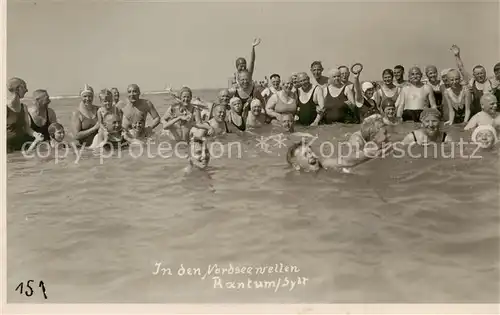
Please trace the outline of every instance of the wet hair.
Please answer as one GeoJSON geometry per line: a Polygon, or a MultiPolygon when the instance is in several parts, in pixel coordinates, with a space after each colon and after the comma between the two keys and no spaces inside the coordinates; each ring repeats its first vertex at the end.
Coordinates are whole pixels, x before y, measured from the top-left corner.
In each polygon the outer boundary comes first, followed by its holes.
{"type": "Polygon", "coordinates": [[[365,141],[371,141],[373,137],[377,134],[379,130],[385,126],[385,124],[383,120],[383,117],[379,114],[375,114],[365,118],[365,119],[362,123],[360,129],[361,135],[365,141]]]}
{"type": "Polygon", "coordinates": [[[274,79],[272,78],[277,77],[278,79],[282,79],[281,78],[279,74],[272,74],[270,77],[270,79],[274,79]]]}
{"type": "Polygon", "coordinates": [[[396,65],[394,68],[394,70],[402,70],[403,73],[405,70],[405,68],[401,65],[396,65]]]}
{"type": "Polygon", "coordinates": [[[286,158],[287,163],[291,166],[294,164],[293,162],[297,155],[297,150],[306,145],[302,142],[297,142],[293,144],[288,148],[286,158]]]}
{"type": "Polygon", "coordinates": [[[55,132],[62,130],[64,131],[64,127],[60,123],[54,122],[55,123],[51,123],[48,128],[48,132],[51,139],[52,137],[53,139],[55,132]]]}
{"type": "Polygon", "coordinates": [[[107,96],[112,97],[112,92],[106,88],[104,89],[102,89],[99,93],[99,98],[102,102],[107,96]]]}
{"type": "Polygon", "coordinates": [[[477,65],[473,67],[473,71],[475,71],[477,69],[484,69],[485,70],[484,66],[480,65],[477,65]]]}
{"type": "Polygon", "coordinates": [[[394,77],[394,73],[392,69],[384,69],[382,73],[382,77],[383,77],[387,74],[388,74],[392,77],[394,77]]]}
{"type": "Polygon", "coordinates": [[[17,77],[12,77],[14,78],[10,78],[7,82],[7,90],[12,93],[16,92],[19,87],[23,85],[24,85],[26,86],[26,82],[24,80],[17,77]]]}
{"type": "Polygon", "coordinates": [[[179,99],[180,98],[184,92],[188,92],[191,96],[192,98],[193,93],[192,95],[192,91],[189,87],[185,86],[181,88],[178,94],[179,99]]]}
{"type": "Polygon", "coordinates": [[[313,68],[315,66],[321,66],[319,67],[323,68],[321,61],[313,61],[311,64],[311,68],[313,68]]]}

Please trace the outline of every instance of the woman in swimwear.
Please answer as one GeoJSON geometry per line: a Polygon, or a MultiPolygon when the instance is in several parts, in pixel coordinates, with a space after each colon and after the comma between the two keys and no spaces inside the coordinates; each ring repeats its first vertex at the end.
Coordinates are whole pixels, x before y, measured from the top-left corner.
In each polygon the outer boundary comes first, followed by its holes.
{"type": "Polygon", "coordinates": [[[381,104],[385,99],[392,99],[395,103],[399,95],[400,88],[394,84],[394,75],[393,70],[389,69],[385,69],[382,74],[382,82],[379,86],[374,95],[374,98],[377,104],[381,104]]]}
{"type": "Polygon", "coordinates": [[[7,84],[7,89],[8,93],[7,98],[7,117],[6,121],[7,145],[7,152],[17,151],[22,149],[24,144],[34,139],[43,139],[43,135],[33,130],[30,126],[30,118],[27,106],[21,102],[28,90],[25,81],[19,78],[10,78],[7,84]]]}
{"type": "Polygon", "coordinates": [[[450,70],[447,75],[450,85],[451,86],[444,91],[444,95],[445,101],[448,106],[448,110],[449,118],[445,123],[445,125],[464,123],[468,123],[471,113],[470,107],[471,101],[471,94],[466,86],[461,85],[461,78],[460,73],[456,70],[450,70]]]}
{"type": "Polygon", "coordinates": [[[33,94],[33,105],[28,109],[30,116],[30,125],[33,130],[40,133],[44,136],[44,141],[48,141],[50,137],[48,129],[51,124],[57,122],[56,114],[53,109],[48,107],[51,101],[49,96],[46,90],[40,90],[36,90],[33,94]]]}
{"type": "Polygon", "coordinates": [[[253,99],[250,104],[250,110],[247,115],[246,120],[246,127],[250,129],[251,128],[257,128],[263,126],[266,122],[267,118],[263,110],[261,102],[257,99],[253,99]]]}
{"type": "Polygon", "coordinates": [[[272,95],[269,99],[266,105],[266,112],[272,119],[276,119],[280,122],[280,116],[283,114],[293,114],[294,117],[297,112],[297,95],[293,91],[293,82],[292,77],[290,77],[283,80],[283,89],[272,95]]]}
{"type": "Polygon", "coordinates": [[[214,131],[213,135],[215,136],[222,135],[227,133],[231,133],[227,125],[226,116],[226,105],[222,105],[218,104],[220,105],[215,105],[212,111],[213,115],[213,117],[207,122],[214,131]]]}
{"type": "Polygon", "coordinates": [[[425,145],[431,143],[452,142],[452,139],[447,133],[440,130],[440,119],[441,114],[438,109],[432,108],[425,108],[420,115],[420,119],[422,126],[420,129],[413,131],[406,136],[403,140],[403,144],[412,144],[425,145]]]}
{"type": "Polygon", "coordinates": [[[72,119],[72,123],[75,134],[75,138],[79,145],[90,146],[100,127],[97,114],[99,107],[93,104],[94,94],[93,88],[85,84],[85,87],[80,94],[81,100],[77,111],[73,112],[72,119]]]}
{"type": "Polygon", "coordinates": [[[432,65],[430,65],[426,67],[424,71],[426,76],[426,80],[422,82],[424,82],[432,87],[437,108],[441,113],[443,116],[443,110],[442,106],[443,100],[443,92],[445,88],[443,83],[438,77],[438,71],[436,67],[432,65]]]}
{"type": "MultiPolygon", "coordinates": [[[[362,122],[366,117],[379,113],[379,111],[376,102],[372,98],[374,94],[375,90],[374,85],[370,82],[364,82],[361,87],[363,100],[361,104],[358,100],[356,104],[358,108],[359,117],[362,122]]],[[[355,81],[354,85],[359,84],[359,80],[355,75],[355,81]]]]}
{"type": "Polygon", "coordinates": [[[231,109],[228,111],[226,120],[228,124],[228,128],[231,132],[234,131],[245,131],[246,129],[243,107],[241,99],[237,97],[232,97],[230,103],[231,109]]]}
{"type": "Polygon", "coordinates": [[[191,103],[192,97],[192,91],[187,87],[183,87],[179,93],[179,97],[180,102],[169,107],[162,119],[163,129],[165,130],[172,140],[179,141],[184,141],[188,142],[190,137],[189,136],[191,128],[206,129],[209,135],[214,131],[202,122],[200,110],[191,103]]]}
{"type": "Polygon", "coordinates": [[[239,86],[229,91],[236,97],[240,98],[241,102],[243,106],[243,111],[249,110],[250,102],[255,98],[259,99],[263,104],[264,102],[262,97],[252,80],[251,74],[247,71],[239,72],[239,86]]]}

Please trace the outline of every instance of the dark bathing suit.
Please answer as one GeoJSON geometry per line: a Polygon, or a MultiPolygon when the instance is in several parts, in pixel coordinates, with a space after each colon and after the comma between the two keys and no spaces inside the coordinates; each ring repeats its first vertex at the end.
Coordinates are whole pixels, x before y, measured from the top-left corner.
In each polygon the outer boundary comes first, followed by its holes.
{"type": "MultiPolygon", "coordinates": [[[[473,93],[473,98],[470,109],[471,113],[471,117],[475,114],[481,111],[482,109],[481,110],[480,100],[483,94],[483,92],[482,90],[478,90],[476,86],[476,82],[477,81],[473,80],[472,85],[472,91],[473,89],[472,95],[473,93]]],[[[491,82],[488,80],[486,81],[490,83],[491,86],[491,82]]]]}
{"type": "Polygon", "coordinates": [[[358,109],[360,118],[361,122],[362,121],[367,117],[368,117],[374,114],[378,114],[379,112],[376,106],[377,105],[372,105],[365,97],[364,99],[363,105],[362,107],[358,109]]]}
{"type": "Polygon", "coordinates": [[[34,138],[25,133],[25,105],[21,103],[21,110],[18,112],[13,111],[12,109],[7,106],[7,117],[14,115],[16,118],[15,122],[11,123],[7,123],[6,127],[7,135],[7,152],[16,151],[21,150],[24,143],[29,142],[34,140],[34,138]]]}
{"type": "MultiPolygon", "coordinates": [[[[246,128],[245,121],[243,118],[243,117],[240,116],[242,121],[240,126],[239,124],[239,126],[236,124],[235,123],[232,118],[232,114],[231,113],[233,112],[230,112],[229,117],[231,124],[237,128],[237,129],[241,131],[245,131],[246,128]]],[[[227,129],[227,124],[226,126],[226,131],[227,129]]]]}
{"type": "Polygon", "coordinates": [[[454,122],[452,123],[463,123],[465,118],[465,105],[461,108],[456,109],[458,108],[453,107],[453,109],[455,113],[454,122]]]}
{"type": "Polygon", "coordinates": [[[420,122],[420,114],[421,114],[423,110],[403,110],[403,112],[402,117],[403,121],[409,121],[420,122]]]}
{"type": "Polygon", "coordinates": [[[298,107],[298,123],[302,125],[307,126],[311,125],[315,120],[317,116],[316,104],[313,99],[314,97],[315,90],[318,86],[314,86],[311,95],[309,99],[306,103],[302,103],[300,99],[300,89],[301,88],[297,89],[298,97],[297,103],[298,107]]]}
{"type": "Polygon", "coordinates": [[[343,123],[349,123],[348,121],[351,115],[351,110],[345,102],[348,100],[345,94],[345,90],[346,86],[343,86],[338,96],[334,97],[330,94],[329,88],[327,86],[327,92],[325,97],[324,102],[325,113],[323,119],[323,123],[327,124],[331,124],[336,122],[343,123]]]}
{"type": "Polygon", "coordinates": [[[252,90],[249,94],[249,97],[245,98],[239,96],[237,88],[235,92],[235,97],[237,97],[241,99],[242,105],[245,105],[250,99],[250,101],[254,98],[254,94],[255,86],[254,87],[253,85],[252,90]]]}
{"type": "Polygon", "coordinates": [[[48,108],[46,110],[46,121],[44,125],[40,127],[37,125],[36,124],[30,114],[31,128],[36,132],[37,132],[41,133],[44,137],[44,141],[46,141],[50,140],[50,136],[48,130],[49,127],[51,123],[49,119],[48,108]]]}

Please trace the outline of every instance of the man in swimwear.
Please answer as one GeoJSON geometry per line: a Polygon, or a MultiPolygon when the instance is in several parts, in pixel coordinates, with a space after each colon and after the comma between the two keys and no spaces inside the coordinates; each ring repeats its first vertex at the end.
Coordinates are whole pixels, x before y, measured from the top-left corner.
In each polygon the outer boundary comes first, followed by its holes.
{"type": "Polygon", "coordinates": [[[328,83],[328,77],[322,75],[324,69],[323,68],[321,61],[313,61],[311,65],[310,70],[313,76],[312,84],[315,85],[319,86],[324,90],[326,87],[328,83]]]}
{"type": "Polygon", "coordinates": [[[392,150],[392,146],[387,135],[387,131],[380,115],[374,115],[367,118],[362,124],[360,130],[352,136],[348,143],[349,150],[349,154],[344,157],[343,155],[336,158],[328,158],[320,161],[316,154],[313,152],[308,143],[302,142],[296,143],[289,148],[287,154],[287,162],[296,170],[301,170],[307,172],[316,172],[322,169],[331,169],[347,171],[348,169],[374,158],[383,157],[392,150]]]}
{"type": "Polygon", "coordinates": [[[411,144],[415,143],[419,145],[425,145],[431,143],[452,142],[451,136],[446,133],[441,131],[440,127],[440,123],[441,113],[435,108],[425,108],[420,115],[420,119],[422,126],[420,129],[413,131],[406,136],[403,140],[403,144],[411,144]]]}
{"type": "Polygon", "coordinates": [[[151,133],[154,128],[160,124],[160,117],[155,107],[149,100],[140,98],[141,93],[138,84],[132,84],[127,87],[128,98],[127,103],[122,109],[123,115],[123,119],[122,126],[126,131],[132,127],[133,116],[137,116],[144,121],[145,125],[147,116],[149,114],[153,120],[150,127],[145,127],[147,133],[151,133]]]}
{"type": "Polygon", "coordinates": [[[304,71],[298,75],[298,80],[300,83],[300,87],[297,91],[298,97],[298,114],[299,118],[298,120],[299,124],[307,126],[317,126],[323,117],[324,111],[324,96],[322,88],[311,84],[309,76],[304,71]]]}
{"type": "Polygon", "coordinates": [[[33,92],[33,106],[29,107],[28,109],[30,116],[30,125],[33,130],[40,133],[44,136],[44,141],[48,141],[50,137],[48,129],[51,123],[56,123],[57,119],[55,111],[48,106],[51,102],[50,98],[46,90],[39,89],[33,92]]]}
{"type": "Polygon", "coordinates": [[[41,133],[34,131],[31,127],[31,120],[27,106],[21,102],[25,95],[28,91],[26,82],[19,78],[15,77],[8,80],[7,85],[7,116],[6,123],[7,131],[6,129],[7,137],[7,152],[20,150],[25,142],[31,141],[35,138],[41,141],[44,137],[41,133]]]}
{"type": "Polygon", "coordinates": [[[272,74],[270,77],[271,82],[271,86],[268,87],[263,90],[261,94],[265,101],[266,102],[271,96],[275,94],[279,91],[281,90],[281,77],[277,74],[272,74]]]}
{"type": "MultiPolygon", "coordinates": [[[[324,106],[323,123],[329,124],[334,123],[359,123],[358,113],[353,95],[353,90],[348,90],[346,86],[342,83],[340,70],[336,69],[332,69],[329,74],[330,78],[329,83],[325,89],[324,94],[324,106]]],[[[362,96],[359,92],[357,96],[362,96]]]]}
{"type": "Polygon", "coordinates": [[[218,98],[217,102],[213,103],[207,105],[207,109],[203,109],[201,112],[201,117],[203,121],[207,121],[213,118],[213,112],[216,106],[221,105],[227,110],[230,110],[230,107],[229,102],[231,98],[231,95],[228,89],[224,89],[219,92],[219,93],[217,97],[218,98]]]}
{"type": "Polygon", "coordinates": [[[463,130],[470,130],[474,129],[479,126],[486,125],[492,125],[494,121],[497,116],[497,99],[493,94],[487,93],[482,96],[480,100],[482,111],[474,115],[469,121],[463,130]]]}
{"type": "Polygon", "coordinates": [[[421,82],[422,77],[422,73],[421,69],[415,66],[410,69],[409,78],[410,83],[403,86],[396,102],[398,112],[397,116],[403,119],[403,121],[411,121],[418,122],[420,115],[428,103],[431,108],[437,108],[434,96],[434,92],[431,86],[421,82]]]}
{"type": "Polygon", "coordinates": [[[401,65],[396,65],[393,72],[394,74],[394,85],[401,87],[407,84],[407,82],[408,81],[404,80],[404,74],[405,70],[403,66],[401,65]]]}
{"type": "Polygon", "coordinates": [[[250,75],[250,79],[252,80],[254,69],[256,56],[255,51],[255,47],[259,45],[261,41],[260,37],[253,40],[252,46],[251,57],[250,61],[250,65],[247,69],[247,63],[245,58],[241,57],[237,58],[236,61],[236,72],[233,76],[229,81],[229,88],[235,88],[238,86],[239,82],[239,78],[238,76],[240,72],[247,71],[250,75]]]}

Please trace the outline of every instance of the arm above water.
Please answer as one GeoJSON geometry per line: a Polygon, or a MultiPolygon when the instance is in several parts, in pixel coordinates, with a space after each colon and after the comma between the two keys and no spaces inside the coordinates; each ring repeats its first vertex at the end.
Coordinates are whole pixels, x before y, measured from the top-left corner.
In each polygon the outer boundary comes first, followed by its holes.
{"type": "Polygon", "coordinates": [[[72,113],[72,123],[74,131],[75,136],[74,136],[76,140],[81,140],[86,138],[90,135],[98,130],[100,126],[97,122],[94,126],[86,130],[82,130],[81,121],[79,118],[79,112],[77,111],[72,113]]]}
{"type": "Polygon", "coordinates": [[[310,125],[313,126],[317,126],[323,117],[324,113],[324,97],[323,90],[321,87],[317,87],[314,92],[313,99],[316,102],[317,106],[317,115],[315,121],[310,125]]]}
{"type": "Polygon", "coordinates": [[[470,108],[472,101],[472,93],[470,93],[467,89],[463,92],[465,93],[464,98],[465,96],[465,111],[464,122],[468,122],[470,118],[471,112],[470,108]]]}
{"type": "Polygon", "coordinates": [[[478,125],[478,118],[477,114],[470,119],[464,128],[465,131],[471,130],[476,128],[478,125]]]}
{"type": "Polygon", "coordinates": [[[151,101],[147,100],[146,102],[148,106],[148,111],[151,116],[153,120],[151,124],[151,126],[145,128],[149,128],[152,130],[157,127],[160,123],[160,117],[155,107],[152,103],[151,101]]]}
{"type": "Polygon", "coordinates": [[[260,44],[261,41],[258,37],[256,40],[255,38],[252,44],[252,48],[250,61],[248,70],[252,78],[253,78],[255,63],[256,56],[255,51],[255,47],[260,44]]]}

